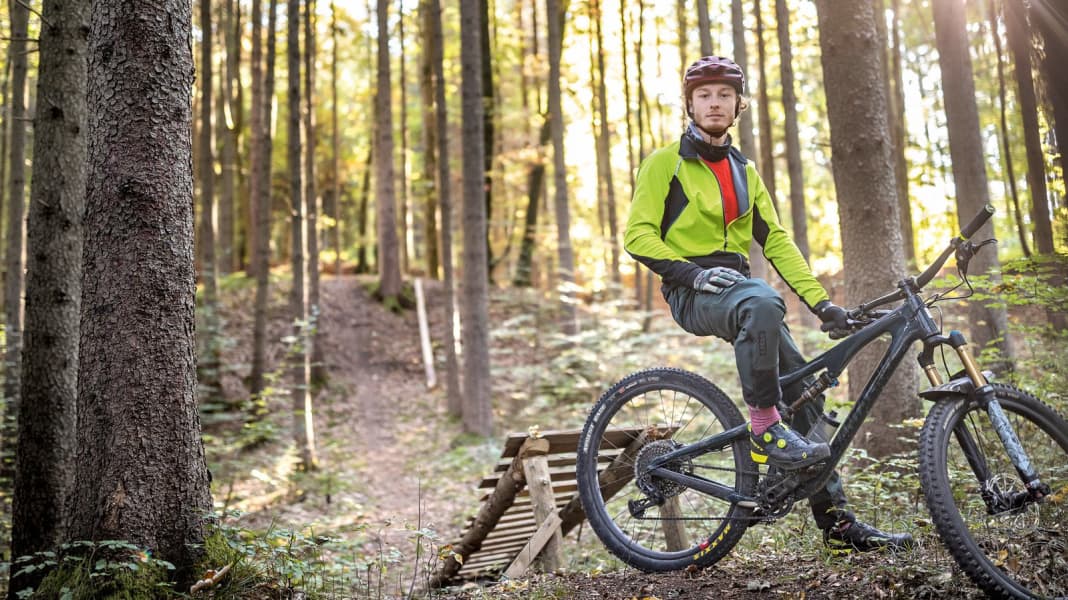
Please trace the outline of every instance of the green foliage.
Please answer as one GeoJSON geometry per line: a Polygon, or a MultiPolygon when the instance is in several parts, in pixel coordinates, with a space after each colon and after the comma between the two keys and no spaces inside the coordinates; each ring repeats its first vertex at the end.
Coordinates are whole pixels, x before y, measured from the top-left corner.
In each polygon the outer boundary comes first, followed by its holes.
{"type": "Polygon", "coordinates": [[[125,541],[77,541],[60,547],[58,552],[41,552],[14,560],[12,568],[16,576],[42,571],[48,572],[37,589],[16,590],[17,598],[57,598],[63,600],[136,600],[146,598],[166,598],[179,596],[173,591],[169,573],[175,569],[171,563],[153,557],[150,552],[125,541]]]}

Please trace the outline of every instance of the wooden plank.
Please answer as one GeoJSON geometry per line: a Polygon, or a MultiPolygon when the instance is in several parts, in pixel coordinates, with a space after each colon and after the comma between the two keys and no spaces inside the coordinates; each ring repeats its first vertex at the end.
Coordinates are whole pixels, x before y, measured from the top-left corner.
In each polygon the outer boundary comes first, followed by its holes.
{"type": "MultiPolygon", "coordinates": [[[[570,468],[549,469],[548,472],[553,481],[575,481],[575,471],[573,463],[570,468]]],[[[478,485],[478,489],[486,489],[495,487],[500,474],[488,476],[482,479],[478,485]]]]}
{"type": "Polygon", "coordinates": [[[664,504],[660,507],[661,523],[661,527],[665,536],[665,540],[668,551],[677,551],[685,549],[688,546],[687,541],[687,536],[683,520],[681,520],[682,514],[678,497],[674,496],[665,500],[664,504]]]}
{"type": "MultiPolygon", "coordinates": [[[[550,453],[557,453],[576,450],[582,429],[574,429],[572,430],[557,430],[540,432],[540,439],[546,439],[550,441],[550,453]]],[[[614,429],[607,431],[602,441],[602,445],[607,444],[611,447],[625,447],[646,428],[635,427],[614,429]]],[[[514,457],[526,438],[528,434],[512,433],[508,438],[500,456],[507,458],[514,457]]]]}
{"type": "Polygon", "coordinates": [[[533,535],[528,543],[520,550],[515,559],[504,572],[505,576],[512,578],[520,577],[526,572],[534,558],[538,556],[542,549],[554,536],[558,536],[561,522],[559,513],[555,512],[539,526],[538,531],[533,535]]]}
{"type": "MultiPolygon", "coordinates": [[[[534,455],[523,460],[523,466],[527,482],[527,489],[532,501],[535,520],[540,525],[546,521],[555,511],[555,497],[552,476],[549,471],[545,457],[534,455]]],[[[560,535],[558,534],[549,540],[541,551],[539,559],[541,569],[546,572],[556,571],[563,563],[560,535]]]]}

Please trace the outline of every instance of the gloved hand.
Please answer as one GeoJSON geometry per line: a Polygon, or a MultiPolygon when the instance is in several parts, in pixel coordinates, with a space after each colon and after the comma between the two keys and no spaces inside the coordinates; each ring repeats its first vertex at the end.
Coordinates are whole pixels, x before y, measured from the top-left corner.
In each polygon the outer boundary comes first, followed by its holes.
{"type": "Polygon", "coordinates": [[[824,300],[815,306],[817,314],[823,323],[820,330],[826,332],[837,330],[849,330],[848,316],[846,310],[834,304],[828,300],[824,300]]]}
{"type": "Polygon", "coordinates": [[[733,269],[726,267],[717,266],[703,270],[696,277],[693,284],[694,289],[700,292],[707,292],[717,294],[721,293],[726,289],[738,283],[746,280],[745,276],[733,269]]]}

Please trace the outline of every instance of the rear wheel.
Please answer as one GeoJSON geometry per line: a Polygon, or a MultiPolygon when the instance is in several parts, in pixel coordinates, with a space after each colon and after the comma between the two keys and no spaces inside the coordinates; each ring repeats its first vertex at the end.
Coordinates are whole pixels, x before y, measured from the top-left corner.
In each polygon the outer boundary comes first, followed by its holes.
{"type": "MultiPolygon", "coordinates": [[[[683,445],[690,444],[745,423],[739,411],[723,392],[701,376],[674,369],[655,369],[632,374],[609,389],[594,406],[582,432],[577,459],[578,486],[586,516],[598,537],[613,554],[632,567],[647,571],[664,571],[711,565],[727,554],[745,532],[751,510],[688,488],[665,479],[644,474],[645,464],[683,445]],[[645,511],[635,511],[635,502],[646,505],[645,511]]],[[[751,495],[758,475],[744,437],[722,449],[668,464],[671,470],[708,479],[746,495],[751,495]]]]}
{"type": "Polygon", "coordinates": [[[1040,479],[1050,486],[1050,493],[1040,501],[1031,501],[985,409],[971,398],[938,402],[928,415],[920,437],[920,476],[926,501],[938,533],[962,569],[990,596],[1012,598],[1068,596],[1068,422],[1029,393],[1004,385],[995,385],[997,398],[1040,479]],[[985,464],[990,476],[986,482],[980,482],[974,473],[976,464],[985,464]]]}

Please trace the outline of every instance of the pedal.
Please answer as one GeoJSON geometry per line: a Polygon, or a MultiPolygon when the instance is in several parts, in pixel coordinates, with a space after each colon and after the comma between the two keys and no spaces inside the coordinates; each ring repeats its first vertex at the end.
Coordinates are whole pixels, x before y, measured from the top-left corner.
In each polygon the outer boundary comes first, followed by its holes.
{"type": "Polygon", "coordinates": [[[663,500],[650,497],[648,497],[641,500],[628,500],[628,510],[633,518],[643,518],[646,510],[653,507],[662,504],[663,500]]]}

